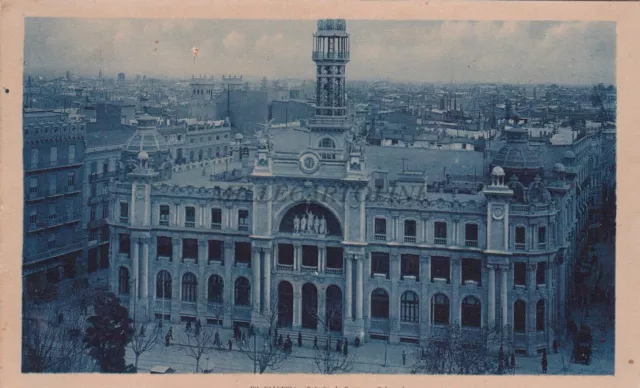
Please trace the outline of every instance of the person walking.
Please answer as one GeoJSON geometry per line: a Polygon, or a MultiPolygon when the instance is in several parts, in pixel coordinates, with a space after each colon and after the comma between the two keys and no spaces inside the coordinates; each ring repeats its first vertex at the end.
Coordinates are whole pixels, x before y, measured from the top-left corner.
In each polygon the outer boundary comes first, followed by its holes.
{"type": "Polygon", "coordinates": [[[406,354],[404,350],[402,352],[402,359],[403,365],[406,365],[406,354]]]}
{"type": "Polygon", "coordinates": [[[345,340],[343,348],[343,355],[346,357],[348,354],[348,346],[349,346],[347,341],[345,340]]]}
{"type": "Polygon", "coordinates": [[[511,368],[515,371],[516,367],[516,362],[515,353],[511,353],[511,360],[510,364],[511,368]]]}
{"type": "Polygon", "coordinates": [[[218,346],[219,348],[221,345],[221,343],[219,333],[216,331],[214,338],[214,345],[218,346]]]}
{"type": "Polygon", "coordinates": [[[298,339],[298,344],[300,348],[302,345],[302,335],[300,331],[299,330],[298,339]]]}
{"type": "Polygon", "coordinates": [[[317,336],[314,336],[313,347],[314,350],[319,350],[318,345],[318,340],[317,336]]]}
{"type": "Polygon", "coordinates": [[[185,329],[187,333],[190,333],[191,331],[191,319],[188,319],[186,323],[186,329],[185,329]]]}
{"type": "Polygon", "coordinates": [[[545,374],[547,373],[548,362],[546,352],[543,352],[541,364],[542,364],[542,373],[545,374]]]}
{"type": "Polygon", "coordinates": [[[228,351],[230,352],[232,351],[233,343],[231,338],[229,338],[228,341],[228,351]]]}

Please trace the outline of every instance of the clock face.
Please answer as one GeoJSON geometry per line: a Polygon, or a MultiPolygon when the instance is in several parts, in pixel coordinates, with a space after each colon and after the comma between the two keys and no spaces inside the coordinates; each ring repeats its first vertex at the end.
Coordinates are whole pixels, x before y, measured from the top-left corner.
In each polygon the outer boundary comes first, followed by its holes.
{"type": "Polygon", "coordinates": [[[317,171],[319,167],[319,159],[317,155],[313,153],[305,153],[299,157],[299,164],[302,171],[306,173],[313,173],[317,171]]]}
{"type": "Polygon", "coordinates": [[[145,196],[144,190],[142,189],[138,189],[135,194],[137,199],[143,199],[145,196]]]}
{"type": "Polygon", "coordinates": [[[501,208],[494,208],[492,212],[493,218],[497,220],[499,220],[503,218],[504,216],[504,210],[501,208]]]}

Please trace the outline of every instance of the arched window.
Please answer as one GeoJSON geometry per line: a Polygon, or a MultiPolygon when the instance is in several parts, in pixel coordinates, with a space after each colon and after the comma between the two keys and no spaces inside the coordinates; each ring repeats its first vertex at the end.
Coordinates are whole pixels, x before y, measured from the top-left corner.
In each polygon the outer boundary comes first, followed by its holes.
{"type": "Polygon", "coordinates": [[[415,292],[411,291],[407,291],[402,294],[401,299],[401,321],[406,322],[419,322],[419,301],[418,296],[415,292]]]}
{"type": "Polygon", "coordinates": [[[248,279],[244,277],[239,277],[235,282],[235,305],[243,305],[248,306],[250,303],[250,284],[248,279]]]}
{"type": "Polygon", "coordinates": [[[335,142],[330,138],[324,138],[320,140],[319,145],[320,148],[335,148],[335,142]]]}
{"type": "Polygon", "coordinates": [[[190,162],[195,162],[195,153],[194,151],[190,151],[190,162]]]}
{"type": "Polygon", "coordinates": [[[130,292],[130,279],[129,270],[125,267],[120,267],[119,272],[119,287],[118,289],[120,294],[129,294],[130,292]]]}
{"type": "Polygon", "coordinates": [[[172,295],[172,279],[170,274],[167,270],[163,270],[158,273],[156,279],[156,298],[163,299],[171,299],[172,295]]]}
{"type": "Polygon", "coordinates": [[[526,331],[526,303],[522,300],[517,300],[514,304],[514,332],[522,333],[526,331]]]}
{"type": "Polygon", "coordinates": [[[213,275],[209,277],[208,284],[208,301],[214,303],[223,303],[223,297],[224,283],[222,278],[218,275],[213,275]]]}
{"type": "Polygon", "coordinates": [[[371,295],[371,314],[372,318],[389,319],[389,296],[386,290],[379,288],[373,291],[371,295]]]}
{"type": "Polygon", "coordinates": [[[197,298],[197,279],[194,274],[189,272],[183,275],[182,282],[182,301],[187,302],[195,302],[197,298]]]}
{"type": "Polygon", "coordinates": [[[475,297],[471,296],[467,296],[462,302],[461,308],[462,310],[462,327],[481,327],[481,305],[479,300],[475,297]]]}
{"type": "Polygon", "coordinates": [[[536,307],[536,330],[539,331],[544,331],[545,329],[545,301],[541,299],[537,302],[536,307]]]}
{"type": "Polygon", "coordinates": [[[432,299],[432,323],[436,325],[449,325],[450,309],[450,303],[448,297],[443,294],[435,294],[432,299]]]}

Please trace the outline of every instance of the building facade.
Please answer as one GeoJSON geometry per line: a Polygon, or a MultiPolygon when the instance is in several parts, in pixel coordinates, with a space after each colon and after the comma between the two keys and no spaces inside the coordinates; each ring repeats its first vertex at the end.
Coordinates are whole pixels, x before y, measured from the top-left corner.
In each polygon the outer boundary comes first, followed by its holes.
{"type": "Polygon", "coordinates": [[[25,199],[24,203],[23,290],[26,300],[40,300],[56,298],[60,294],[68,293],[77,285],[73,283],[78,265],[82,263],[83,237],[81,221],[82,213],[83,162],[85,151],[85,122],[69,120],[68,114],[47,111],[26,111],[23,115],[23,139],[24,187],[25,199]]]}
{"type": "Polygon", "coordinates": [[[481,338],[484,331],[504,333],[517,353],[531,355],[550,347],[555,337],[553,327],[567,319],[573,261],[579,251],[577,233],[582,217],[579,185],[582,162],[569,154],[558,156],[549,170],[530,146],[525,131],[515,129],[507,134],[508,140],[487,168],[480,152],[366,146],[348,113],[344,85],[350,47],[345,20],[320,20],[314,38],[312,58],[316,65],[317,83],[315,113],[304,128],[284,128],[276,130],[266,125],[260,133],[252,172],[241,183],[215,180],[184,171],[168,175],[158,170],[166,145],[159,143],[136,154],[126,154],[130,167],[110,186],[111,287],[131,309],[143,309],[152,317],[178,322],[198,317],[205,323],[232,326],[265,325],[264,315],[276,310],[281,332],[299,331],[323,339],[328,331],[344,337],[419,343],[444,338],[448,326],[458,325],[466,339],[481,338]],[[405,159],[424,164],[420,170],[406,168],[405,159]],[[191,174],[188,183],[177,178],[182,174],[191,174]]]}

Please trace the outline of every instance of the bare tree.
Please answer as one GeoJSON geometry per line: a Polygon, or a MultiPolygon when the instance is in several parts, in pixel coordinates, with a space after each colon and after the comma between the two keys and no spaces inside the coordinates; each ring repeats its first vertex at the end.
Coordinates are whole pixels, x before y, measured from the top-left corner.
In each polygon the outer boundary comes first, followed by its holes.
{"type": "Polygon", "coordinates": [[[272,371],[278,370],[282,366],[284,361],[288,358],[288,353],[278,346],[276,336],[279,308],[281,313],[288,307],[278,302],[277,297],[271,299],[270,308],[262,311],[260,315],[264,326],[260,328],[254,328],[253,333],[253,337],[239,346],[240,351],[248,357],[254,364],[254,373],[262,374],[268,369],[272,371]]]}
{"type": "Polygon", "coordinates": [[[22,360],[22,372],[87,372],[95,370],[95,364],[91,360],[86,351],[83,343],[84,319],[79,309],[71,308],[66,309],[52,303],[36,304],[26,301],[23,305],[22,360]]]}
{"type": "Polygon", "coordinates": [[[554,335],[554,339],[556,342],[557,349],[561,356],[562,368],[563,373],[567,373],[568,369],[568,365],[566,364],[564,350],[565,344],[564,340],[567,333],[566,323],[562,322],[563,321],[557,318],[551,323],[551,327],[554,335]]]}
{"type": "MultiPolygon", "coordinates": [[[[335,350],[330,346],[325,346],[315,350],[314,357],[314,362],[320,373],[327,374],[348,373],[352,370],[355,358],[355,354],[353,352],[349,354],[343,350],[339,352],[335,350]]],[[[325,334],[330,334],[332,322],[336,319],[341,319],[342,315],[342,305],[335,305],[327,309],[325,318],[316,313],[310,312],[324,330],[325,334]]],[[[342,344],[343,347],[348,345],[342,344]]]]}
{"type": "MultiPolygon", "coordinates": [[[[219,337],[220,322],[223,320],[225,313],[231,311],[232,307],[229,303],[225,302],[209,302],[208,307],[208,312],[215,317],[216,321],[215,333],[217,333],[219,337]]],[[[222,340],[218,344],[218,349],[222,348],[222,340]]]]}
{"type": "Polygon", "coordinates": [[[498,369],[498,359],[490,350],[489,329],[483,330],[467,336],[456,323],[446,327],[444,336],[429,341],[420,360],[416,362],[412,369],[413,374],[423,373],[428,374],[496,374],[498,369]]]}
{"type": "Polygon", "coordinates": [[[159,324],[151,322],[147,314],[143,312],[134,313],[134,322],[133,320],[134,332],[130,345],[135,355],[135,363],[134,365],[137,370],[138,367],[139,359],[142,354],[150,350],[156,346],[162,337],[162,329],[159,324]]]}
{"type": "Polygon", "coordinates": [[[186,333],[186,343],[181,345],[182,348],[187,356],[193,358],[196,362],[196,372],[197,374],[200,370],[199,364],[202,357],[207,354],[213,349],[214,341],[214,332],[210,329],[206,327],[203,327],[198,330],[186,333]]]}

